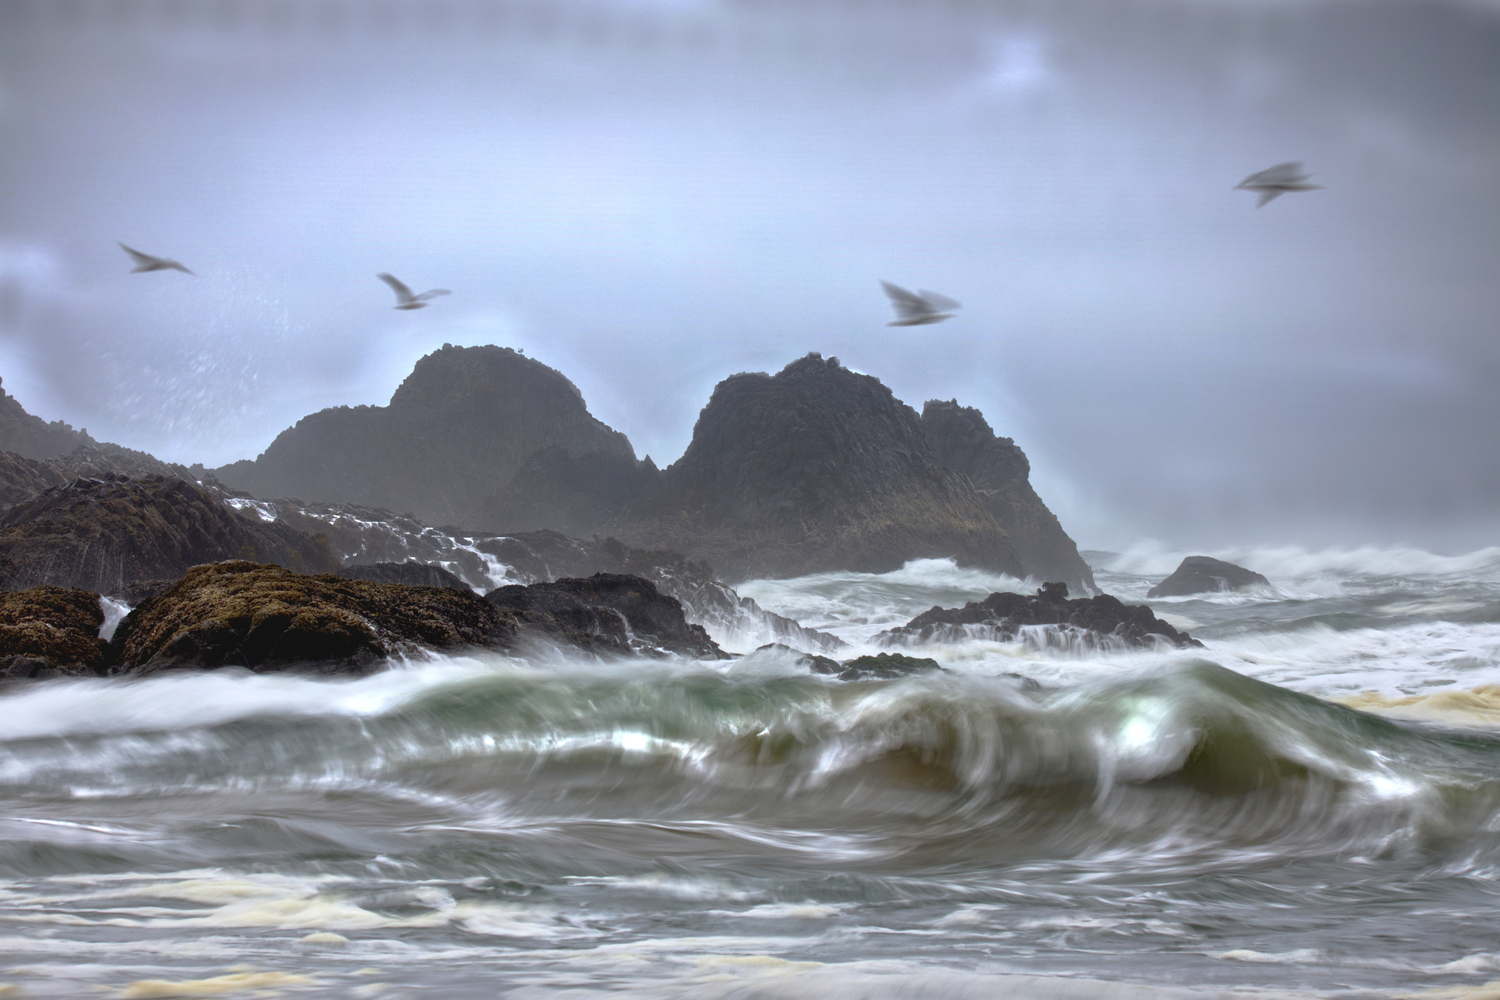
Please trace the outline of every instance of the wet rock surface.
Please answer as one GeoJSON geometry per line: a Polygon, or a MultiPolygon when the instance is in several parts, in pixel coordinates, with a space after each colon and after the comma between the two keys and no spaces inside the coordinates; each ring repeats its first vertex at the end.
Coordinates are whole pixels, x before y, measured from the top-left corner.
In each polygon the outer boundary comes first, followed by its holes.
{"type": "Polygon", "coordinates": [[[631,575],[599,573],[587,578],[567,578],[545,583],[503,586],[487,594],[484,600],[515,617],[522,638],[561,643],[595,653],[638,653],[671,652],[689,656],[727,658],[702,627],[686,623],[680,601],[661,592],[648,580],[631,575]]]}
{"type": "Polygon", "coordinates": [[[889,644],[910,642],[921,643],[955,636],[964,626],[982,626],[991,630],[994,639],[1013,640],[1025,626],[1049,625],[1070,627],[1099,638],[1111,638],[1128,647],[1144,647],[1163,641],[1177,647],[1202,646],[1196,639],[1155,617],[1147,605],[1127,605],[1108,594],[1069,600],[1067,586],[1061,582],[1045,584],[1032,596],[996,591],[980,602],[969,602],[961,608],[932,608],[902,626],[879,633],[875,640],[889,644]]]}
{"type": "Polygon", "coordinates": [[[863,656],[843,662],[837,675],[841,680],[896,679],[917,674],[943,670],[935,659],[914,657],[897,653],[881,653],[863,656]]]}
{"type": "Polygon", "coordinates": [[[347,579],[416,586],[445,587],[472,593],[472,588],[456,575],[438,566],[409,561],[366,564],[342,567],[336,574],[347,579]]]}
{"type": "Polygon", "coordinates": [[[1029,460],[1011,438],[997,437],[979,410],[950,401],[925,402],[921,419],[922,429],[938,463],[967,477],[980,497],[981,503],[1008,535],[1019,556],[1025,577],[1065,582],[1075,591],[1090,593],[1097,590],[1090,567],[1082,558],[1075,544],[1029,483],[1029,460]]]}
{"type": "Polygon", "coordinates": [[[681,600],[688,621],[714,629],[716,633],[742,638],[770,636],[806,652],[829,653],[845,647],[841,640],[765,610],[718,579],[713,567],[670,550],[636,548],[611,537],[577,538],[549,529],[503,535],[434,527],[388,510],[349,504],[316,504],[289,497],[266,501],[214,484],[208,488],[246,515],[278,520],[311,534],[324,534],[333,553],[351,567],[380,562],[419,562],[443,568],[482,593],[504,584],[545,582],[568,577],[587,577],[599,572],[635,575],[652,581],[661,592],[681,600]]]}
{"type": "Polygon", "coordinates": [[[138,479],[108,472],[99,478],[77,478],[22,501],[0,516],[0,589],[14,590],[40,584],[74,587],[104,594],[124,593],[139,581],[176,579],[194,565],[237,557],[280,564],[297,571],[317,572],[335,569],[339,563],[322,540],[284,524],[242,517],[200,486],[175,477],[148,475],[138,479]]]}
{"type": "Polygon", "coordinates": [[[515,620],[471,591],[351,580],[333,574],[301,575],[278,566],[233,560],[191,568],[172,588],[137,607],[121,622],[110,645],[110,664],[117,672],[146,673],[168,669],[237,666],[257,671],[299,669],[322,673],[364,673],[387,657],[429,650],[453,651],[468,648],[504,648],[515,641],[515,620]]]}
{"type": "Polygon", "coordinates": [[[1260,574],[1228,562],[1204,556],[1190,556],[1185,558],[1171,575],[1150,589],[1147,594],[1149,598],[1231,591],[1254,585],[1270,586],[1268,579],[1260,574]]]}
{"type": "Polygon", "coordinates": [[[97,594],[81,590],[51,586],[39,586],[0,594],[0,680],[39,679],[60,676],[91,676],[103,671],[107,661],[107,643],[97,636],[105,618],[97,594]]]}

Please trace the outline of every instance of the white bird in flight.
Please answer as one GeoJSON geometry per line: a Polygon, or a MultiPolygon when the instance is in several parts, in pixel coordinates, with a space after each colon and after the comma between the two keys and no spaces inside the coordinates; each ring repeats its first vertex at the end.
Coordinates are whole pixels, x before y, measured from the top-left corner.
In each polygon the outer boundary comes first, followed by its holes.
{"type": "Polygon", "coordinates": [[[912,326],[936,323],[952,317],[955,310],[962,306],[959,302],[941,294],[924,289],[915,293],[886,281],[880,281],[899,318],[886,325],[891,326],[912,326]]]}
{"type": "Polygon", "coordinates": [[[1259,192],[1258,208],[1286,193],[1322,189],[1322,185],[1306,183],[1310,175],[1303,172],[1303,164],[1299,162],[1287,162],[1263,170],[1251,175],[1236,186],[1236,190],[1243,189],[1259,192]]]}
{"type": "Polygon", "coordinates": [[[191,275],[194,273],[175,260],[154,256],[140,252],[122,243],[117,244],[131,257],[136,265],[130,273],[157,271],[170,269],[180,271],[191,275]]]}
{"type": "Polygon", "coordinates": [[[426,307],[429,300],[437,297],[452,294],[448,289],[433,289],[417,295],[413,294],[409,287],[389,273],[381,273],[376,276],[391,287],[397,296],[398,304],[393,308],[401,310],[413,310],[426,307]]]}

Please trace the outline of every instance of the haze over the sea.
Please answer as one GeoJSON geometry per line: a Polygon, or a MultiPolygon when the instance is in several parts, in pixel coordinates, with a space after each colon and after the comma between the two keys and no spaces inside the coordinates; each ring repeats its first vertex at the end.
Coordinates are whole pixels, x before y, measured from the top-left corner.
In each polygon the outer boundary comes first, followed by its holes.
{"type": "Polygon", "coordinates": [[[299,417],[332,404],[384,404],[416,359],[444,344],[510,344],[559,369],[580,386],[593,412],[664,466],[679,456],[714,383],[736,370],[776,370],[812,349],[879,377],[909,404],[955,396],[1027,450],[1038,491],[1084,548],[1121,547],[1150,536],[1174,546],[1412,544],[1456,552],[1490,544],[1500,517],[1498,284],[1500,257],[1500,10],[1493,3],[1201,0],[1017,3],[786,3],[659,0],[540,3],[286,3],[4,0],[0,15],[0,377],[29,411],[169,460],[213,465],[253,456],[299,417]],[[964,303],[958,317],[938,325],[896,330],[878,280],[941,291],[964,303]],[[1235,185],[1249,172],[1297,159],[1325,189],[1285,196],[1260,209],[1235,185]],[[455,293],[418,312],[397,312],[378,272],[455,293]],[[180,261],[197,273],[133,274],[116,241],[180,261]]]}

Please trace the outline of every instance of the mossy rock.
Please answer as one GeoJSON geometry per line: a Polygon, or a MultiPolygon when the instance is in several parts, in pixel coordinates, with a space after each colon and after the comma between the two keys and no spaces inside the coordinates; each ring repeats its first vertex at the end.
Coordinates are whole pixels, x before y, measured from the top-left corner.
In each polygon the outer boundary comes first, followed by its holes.
{"type": "Polygon", "coordinates": [[[106,663],[107,644],[98,634],[104,618],[97,594],[82,590],[45,585],[18,591],[0,593],[0,679],[34,679],[57,676],[91,676],[101,671],[106,663]]]}
{"type": "Polygon", "coordinates": [[[934,659],[914,657],[896,653],[883,653],[863,656],[843,662],[843,670],[836,675],[842,680],[895,679],[919,673],[939,671],[943,669],[934,659]]]}

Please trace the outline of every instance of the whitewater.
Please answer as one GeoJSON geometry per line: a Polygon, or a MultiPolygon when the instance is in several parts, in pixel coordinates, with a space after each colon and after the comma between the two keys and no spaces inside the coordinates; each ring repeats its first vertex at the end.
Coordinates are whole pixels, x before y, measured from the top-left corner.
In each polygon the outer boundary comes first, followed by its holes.
{"type": "MultiPolygon", "coordinates": [[[[1271,587],[1147,602],[1144,594],[1186,554],[1145,544],[1123,553],[1086,552],[1101,589],[1191,632],[1203,649],[1118,650],[1034,628],[1005,643],[972,633],[898,651],[936,659],[944,670],[897,680],[837,681],[743,629],[714,637],[743,656],[729,661],[595,659],[550,650],[527,657],[435,655],[352,680],[225,671],[112,680],[55,680],[0,690],[0,997],[118,996],[927,998],[1500,997],[1500,548],[1451,557],[1408,549],[1248,549],[1210,553],[1264,573],[1271,587]]],[[[1038,585],[928,559],[887,574],[831,573],[739,585],[761,607],[848,642],[840,658],[890,649],[879,634],[923,611],[1038,585]]]]}

